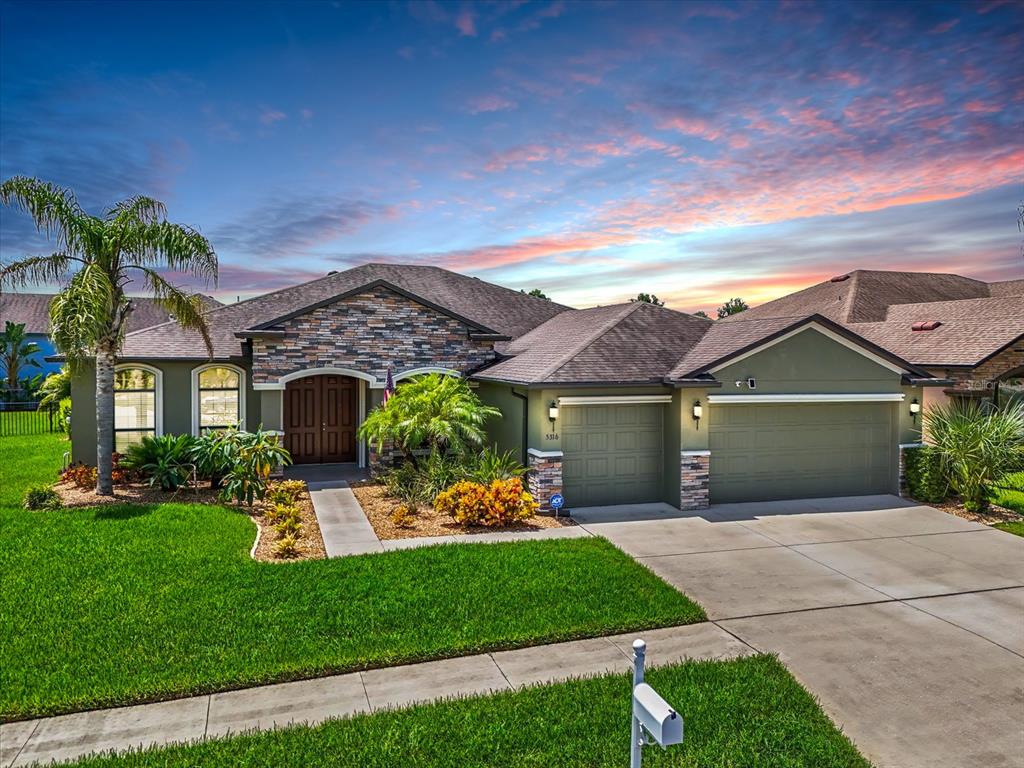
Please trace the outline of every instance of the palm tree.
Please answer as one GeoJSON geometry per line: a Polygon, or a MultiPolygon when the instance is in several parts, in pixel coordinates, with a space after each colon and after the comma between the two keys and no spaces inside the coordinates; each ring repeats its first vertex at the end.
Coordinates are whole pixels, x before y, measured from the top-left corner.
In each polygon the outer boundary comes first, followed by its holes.
{"type": "Polygon", "coordinates": [[[0,289],[6,284],[18,287],[41,283],[58,283],[63,287],[50,304],[51,337],[73,369],[90,357],[95,357],[97,437],[97,494],[113,495],[111,457],[114,441],[114,374],[117,357],[132,303],[123,291],[132,281],[140,278],[145,287],[182,327],[199,330],[211,355],[212,348],[199,296],[184,292],[166,280],[157,270],[164,268],[188,273],[215,284],[218,271],[217,257],[207,239],[191,227],[167,222],[165,204],[141,195],[115,204],[101,217],[85,213],[70,190],[31,178],[15,177],[0,184],[0,203],[17,206],[31,215],[38,230],[54,242],[57,251],[48,256],[29,257],[0,267],[0,289]]]}
{"type": "Polygon", "coordinates": [[[13,391],[19,388],[20,371],[22,367],[39,367],[39,363],[33,356],[41,352],[40,348],[35,342],[28,342],[24,324],[16,324],[9,320],[5,322],[5,329],[0,335],[0,360],[6,372],[7,386],[8,390],[13,391]]]}

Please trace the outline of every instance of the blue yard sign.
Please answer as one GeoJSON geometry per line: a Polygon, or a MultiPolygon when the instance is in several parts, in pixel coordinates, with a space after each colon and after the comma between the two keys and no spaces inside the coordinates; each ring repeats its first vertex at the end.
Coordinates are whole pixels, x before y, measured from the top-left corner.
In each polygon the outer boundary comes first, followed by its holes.
{"type": "Polygon", "coordinates": [[[550,497],[549,502],[550,506],[557,511],[564,506],[564,499],[562,495],[556,493],[550,497]]]}

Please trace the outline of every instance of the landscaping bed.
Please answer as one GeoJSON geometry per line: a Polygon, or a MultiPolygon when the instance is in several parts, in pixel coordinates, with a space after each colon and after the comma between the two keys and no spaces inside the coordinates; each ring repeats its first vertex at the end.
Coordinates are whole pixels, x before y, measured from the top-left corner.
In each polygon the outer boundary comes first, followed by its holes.
{"type": "Polygon", "coordinates": [[[951,498],[941,502],[929,502],[911,499],[921,504],[929,506],[970,521],[992,526],[1002,523],[1022,521],[1021,514],[992,503],[983,511],[978,512],[967,510],[959,499],[951,498]]]}
{"type": "MultiPolygon", "coordinates": [[[[273,766],[373,766],[377,768],[491,766],[510,768],[545,766],[590,766],[596,768],[620,768],[629,762],[630,676],[615,674],[472,698],[423,704],[393,712],[381,712],[332,721],[313,727],[303,726],[211,740],[188,746],[175,746],[118,756],[86,759],[77,765],[93,768],[218,765],[273,766]]],[[[644,766],[741,766],[752,768],[811,766],[818,768],[870,768],[864,758],[777,660],[766,655],[733,660],[689,662],[648,670],[647,681],[681,712],[686,724],[683,743],[664,751],[655,745],[644,748],[644,766]]]]}
{"type": "MultiPolygon", "coordinates": [[[[494,532],[495,528],[482,526],[458,524],[449,514],[440,513],[428,504],[417,504],[414,512],[405,518],[402,525],[395,523],[396,511],[403,503],[389,495],[384,485],[371,482],[351,483],[352,490],[378,537],[382,539],[397,539],[418,537],[474,534],[494,532]]],[[[531,531],[577,525],[569,516],[535,515],[528,520],[504,525],[498,530],[507,531],[531,531]]]]}

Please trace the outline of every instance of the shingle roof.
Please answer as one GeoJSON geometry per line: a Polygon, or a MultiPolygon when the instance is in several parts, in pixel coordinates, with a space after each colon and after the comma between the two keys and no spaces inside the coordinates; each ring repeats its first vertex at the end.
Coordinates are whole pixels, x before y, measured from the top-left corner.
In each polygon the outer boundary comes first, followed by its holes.
{"type": "Polygon", "coordinates": [[[712,325],[712,321],[642,302],[634,302],[562,313],[508,345],[506,353],[514,356],[476,374],[478,378],[528,384],[614,382],[644,383],[661,382],[677,359],[696,343],[712,325]]]}
{"type": "Polygon", "coordinates": [[[714,322],[703,337],[687,352],[669,374],[669,378],[677,380],[689,378],[702,372],[716,362],[767,339],[775,334],[801,322],[808,316],[757,318],[741,319],[738,314],[728,323],[720,321],[714,322]]]}
{"type": "MultiPolygon", "coordinates": [[[[6,293],[0,294],[0,324],[9,320],[18,324],[25,324],[27,333],[48,334],[50,329],[49,314],[49,304],[55,294],[21,293],[6,293]]],[[[170,318],[170,314],[151,298],[139,297],[131,297],[133,308],[129,318],[127,329],[129,332],[167,322],[170,318]]],[[[202,300],[210,308],[220,307],[220,303],[211,297],[203,296],[202,300]]]]}
{"type": "MultiPolygon", "coordinates": [[[[242,354],[241,342],[235,334],[378,281],[384,281],[498,333],[515,338],[569,308],[559,304],[436,267],[381,264],[367,264],[217,309],[206,315],[216,358],[236,357],[242,354]]],[[[170,323],[126,336],[122,353],[124,357],[147,358],[191,358],[206,357],[207,353],[199,334],[170,323]]]]}

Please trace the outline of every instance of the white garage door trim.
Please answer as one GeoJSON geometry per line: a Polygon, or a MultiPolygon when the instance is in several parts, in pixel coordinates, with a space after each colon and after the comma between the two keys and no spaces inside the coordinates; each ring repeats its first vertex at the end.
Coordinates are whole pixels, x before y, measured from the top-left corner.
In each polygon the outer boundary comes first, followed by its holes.
{"type": "Polygon", "coordinates": [[[902,402],[905,398],[904,393],[849,393],[845,394],[765,394],[743,395],[708,395],[708,402],[714,404],[745,404],[812,403],[869,402],[902,402]]]}
{"type": "Polygon", "coordinates": [[[565,396],[557,398],[560,406],[602,405],[633,404],[644,404],[671,403],[672,395],[620,395],[618,396],[565,396]]]}

